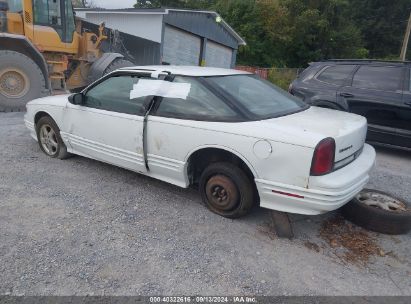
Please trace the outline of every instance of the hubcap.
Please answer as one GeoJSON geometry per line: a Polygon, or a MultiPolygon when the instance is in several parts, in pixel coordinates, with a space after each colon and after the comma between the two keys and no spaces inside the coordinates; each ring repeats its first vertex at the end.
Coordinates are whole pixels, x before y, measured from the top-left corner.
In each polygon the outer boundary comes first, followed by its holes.
{"type": "Polygon", "coordinates": [[[239,194],[236,186],[233,181],[229,178],[223,175],[215,175],[209,179],[206,185],[206,194],[207,198],[211,205],[215,208],[223,211],[227,211],[233,209],[237,205],[239,198],[239,194]]]}
{"type": "Polygon", "coordinates": [[[48,155],[53,156],[57,153],[58,147],[58,143],[56,135],[54,131],[49,124],[45,124],[41,126],[39,133],[40,140],[42,147],[44,150],[48,155]]]}
{"type": "Polygon", "coordinates": [[[28,78],[25,73],[18,69],[8,69],[0,71],[0,94],[6,97],[11,98],[20,98],[26,95],[30,88],[30,83],[28,78]]]}
{"type": "Polygon", "coordinates": [[[357,195],[357,199],[362,203],[367,205],[389,211],[396,212],[406,211],[407,207],[404,203],[396,199],[384,194],[372,191],[366,191],[363,191],[357,195]]]}

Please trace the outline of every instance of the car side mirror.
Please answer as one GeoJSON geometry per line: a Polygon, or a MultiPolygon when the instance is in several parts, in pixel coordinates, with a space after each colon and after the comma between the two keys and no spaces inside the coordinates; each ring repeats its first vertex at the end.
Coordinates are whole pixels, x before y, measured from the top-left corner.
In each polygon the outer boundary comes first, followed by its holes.
{"type": "Polygon", "coordinates": [[[81,93],[75,93],[77,94],[70,95],[68,98],[70,103],[74,104],[75,105],[82,105],[84,104],[85,96],[81,93]]]}

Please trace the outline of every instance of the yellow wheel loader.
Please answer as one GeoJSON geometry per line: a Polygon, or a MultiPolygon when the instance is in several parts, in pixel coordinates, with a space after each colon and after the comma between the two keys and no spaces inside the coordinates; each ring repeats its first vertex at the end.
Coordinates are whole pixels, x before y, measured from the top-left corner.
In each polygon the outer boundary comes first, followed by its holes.
{"type": "Polygon", "coordinates": [[[108,39],[104,25],[100,25],[98,33],[84,30],[80,19],[75,18],[71,0],[0,0],[0,111],[9,111],[24,110],[26,103],[33,99],[52,94],[53,90],[67,90],[78,91],[105,74],[117,68],[134,65],[125,59],[120,53],[103,53],[101,44],[108,39]]]}

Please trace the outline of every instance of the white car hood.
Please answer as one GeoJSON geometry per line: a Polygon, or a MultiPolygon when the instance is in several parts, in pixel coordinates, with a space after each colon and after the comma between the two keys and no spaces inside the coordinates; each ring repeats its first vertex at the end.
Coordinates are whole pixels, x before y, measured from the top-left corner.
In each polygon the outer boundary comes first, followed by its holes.
{"type": "Polygon", "coordinates": [[[47,105],[52,106],[65,107],[68,101],[68,97],[72,94],[66,94],[62,95],[51,96],[35,99],[29,102],[28,105],[47,105]]]}

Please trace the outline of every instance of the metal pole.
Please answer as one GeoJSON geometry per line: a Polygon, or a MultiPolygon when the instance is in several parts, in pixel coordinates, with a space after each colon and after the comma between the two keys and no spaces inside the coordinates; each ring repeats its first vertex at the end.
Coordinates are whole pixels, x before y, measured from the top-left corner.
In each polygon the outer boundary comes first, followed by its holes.
{"type": "Polygon", "coordinates": [[[404,38],[402,47],[401,51],[400,60],[405,61],[408,46],[409,36],[410,38],[411,26],[411,13],[410,11],[410,16],[408,22],[406,32],[404,38]]]}

